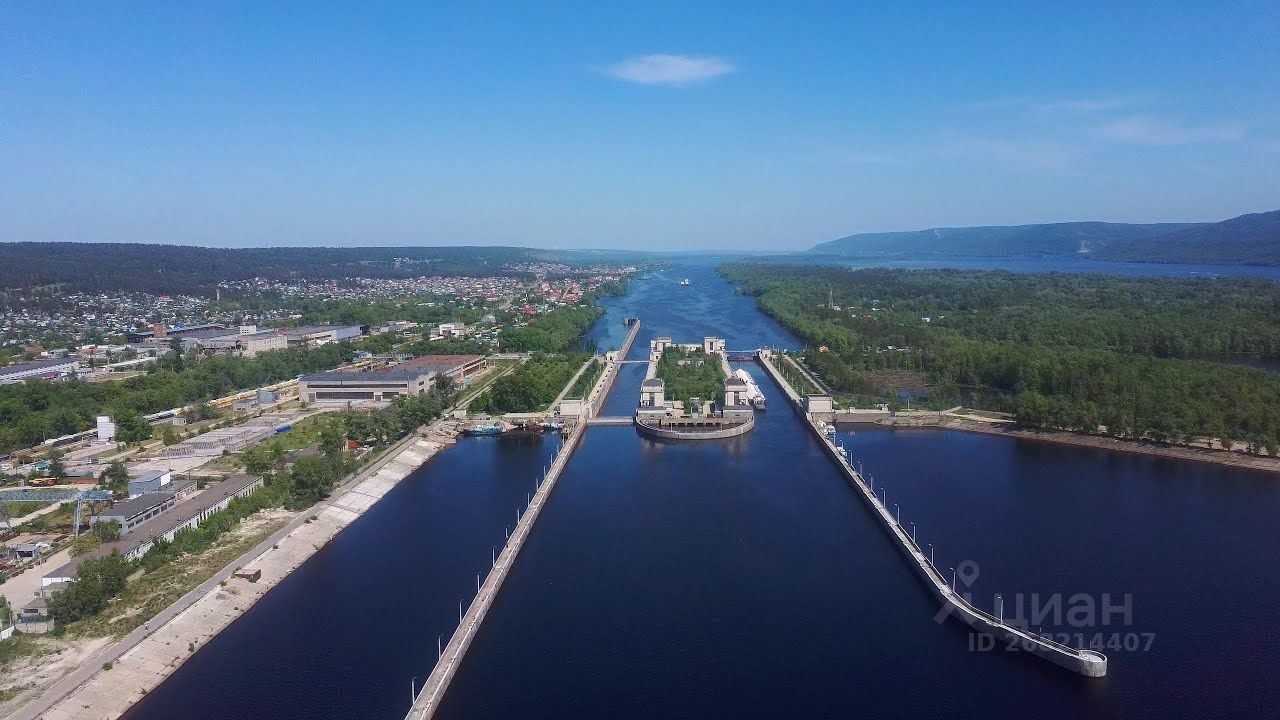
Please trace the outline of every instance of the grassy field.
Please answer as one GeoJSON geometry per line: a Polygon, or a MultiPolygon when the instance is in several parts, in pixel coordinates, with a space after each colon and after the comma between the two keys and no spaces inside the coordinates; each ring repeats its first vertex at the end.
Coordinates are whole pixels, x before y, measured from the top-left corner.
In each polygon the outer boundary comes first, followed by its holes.
{"type": "Polygon", "coordinates": [[[604,363],[596,359],[592,359],[590,367],[580,375],[578,379],[568,393],[567,397],[578,398],[584,398],[589,394],[604,371],[605,367],[604,363]]]}
{"type": "Polygon", "coordinates": [[[664,381],[666,399],[682,401],[687,407],[690,399],[696,397],[703,401],[718,401],[722,392],[725,377],[718,357],[705,355],[701,349],[690,352],[675,347],[664,350],[656,369],[656,375],[664,381]]]}
{"type": "Polygon", "coordinates": [[[333,420],[333,416],[328,414],[321,414],[305,418],[293,424],[291,429],[272,438],[268,438],[264,443],[279,442],[285,451],[307,448],[319,442],[321,433],[333,420]]]}
{"type": "Polygon", "coordinates": [[[295,514],[278,508],[260,512],[246,519],[241,525],[218,540],[210,549],[197,555],[184,556],[130,582],[102,613],[72,623],[66,627],[67,636],[76,637],[122,636],[148,621],[181,597],[288,523],[295,514]]]}

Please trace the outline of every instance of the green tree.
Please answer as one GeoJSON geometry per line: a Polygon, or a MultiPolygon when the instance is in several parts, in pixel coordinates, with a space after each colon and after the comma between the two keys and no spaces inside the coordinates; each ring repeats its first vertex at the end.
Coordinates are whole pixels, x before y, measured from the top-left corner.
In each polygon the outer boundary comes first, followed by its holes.
{"type": "Polygon", "coordinates": [[[100,613],[108,601],[122,591],[127,581],[131,563],[115,550],[104,557],[85,560],[78,569],[74,581],[66,588],[56,593],[49,601],[49,613],[62,625],[100,613]]]}
{"type": "Polygon", "coordinates": [[[119,460],[113,460],[101,474],[99,480],[101,485],[106,489],[112,492],[118,497],[127,497],[129,490],[128,486],[129,476],[125,465],[119,460]]]}
{"type": "Polygon", "coordinates": [[[112,542],[120,538],[120,524],[116,521],[113,520],[109,521],[104,521],[93,524],[90,533],[98,538],[103,543],[112,542]]]}
{"type": "Polygon", "coordinates": [[[340,460],[345,449],[345,439],[339,422],[328,422],[320,432],[320,448],[325,457],[333,461],[340,460]]]}
{"type": "Polygon", "coordinates": [[[136,410],[122,410],[117,413],[114,419],[117,430],[117,439],[126,443],[142,442],[152,437],[152,427],[136,410]]]}
{"type": "Polygon", "coordinates": [[[55,448],[50,450],[47,456],[48,464],[48,476],[60,479],[66,477],[66,465],[64,459],[65,454],[61,449],[55,448]]]}
{"type": "Polygon", "coordinates": [[[180,336],[175,336],[170,339],[169,345],[170,351],[166,357],[166,361],[169,367],[176,373],[181,373],[184,367],[183,362],[183,341],[180,336]]]}

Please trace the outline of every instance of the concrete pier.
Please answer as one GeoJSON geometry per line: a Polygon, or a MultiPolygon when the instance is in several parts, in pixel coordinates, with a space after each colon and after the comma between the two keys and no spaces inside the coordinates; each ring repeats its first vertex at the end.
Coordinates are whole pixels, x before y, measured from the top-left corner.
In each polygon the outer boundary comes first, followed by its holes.
{"type": "Polygon", "coordinates": [[[516,526],[448,643],[444,647],[437,663],[406,716],[406,720],[426,720],[433,717],[451,681],[510,570],[582,435],[581,430],[567,436],[547,474],[540,483],[530,502],[520,516],[516,526]]]}
{"type": "MultiPolygon", "coordinates": [[[[518,521],[516,526],[450,639],[406,716],[406,720],[427,720],[433,716],[462,660],[534,525],[588,424],[607,425],[633,423],[631,418],[600,417],[586,420],[583,425],[567,433],[564,442],[549,469],[518,521]]],[[[598,412],[616,379],[621,361],[625,359],[640,329],[640,320],[631,321],[631,328],[619,351],[607,365],[605,371],[588,397],[589,418],[598,412]]]]}
{"type": "Polygon", "coordinates": [[[973,605],[950,585],[917,544],[881,502],[844,452],[820,430],[815,420],[805,412],[800,397],[781,375],[765,353],[758,355],[761,364],[786,392],[793,406],[830,456],[861,496],[912,568],[951,615],[978,631],[990,634],[1021,650],[1088,677],[1103,677],[1107,671],[1107,657],[1101,653],[1069,647],[1024,629],[1013,626],[973,605]]]}
{"type": "Polygon", "coordinates": [[[633,344],[641,326],[640,319],[632,319],[630,323],[630,330],[618,351],[606,353],[604,370],[592,389],[587,395],[581,407],[581,412],[588,418],[595,416],[600,412],[625,359],[633,344]]]}

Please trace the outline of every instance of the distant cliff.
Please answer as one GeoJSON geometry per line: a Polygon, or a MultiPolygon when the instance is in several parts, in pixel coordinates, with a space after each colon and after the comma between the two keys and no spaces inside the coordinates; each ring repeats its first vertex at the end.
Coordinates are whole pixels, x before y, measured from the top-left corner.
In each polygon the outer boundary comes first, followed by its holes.
{"type": "Polygon", "coordinates": [[[1136,224],[1093,222],[1074,222],[1031,225],[942,228],[914,231],[857,234],[816,245],[809,253],[860,257],[939,258],[1079,257],[1106,260],[1154,262],[1280,265],[1280,211],[1245,215],[1217,223],[1163,224],[1136,224]]]}

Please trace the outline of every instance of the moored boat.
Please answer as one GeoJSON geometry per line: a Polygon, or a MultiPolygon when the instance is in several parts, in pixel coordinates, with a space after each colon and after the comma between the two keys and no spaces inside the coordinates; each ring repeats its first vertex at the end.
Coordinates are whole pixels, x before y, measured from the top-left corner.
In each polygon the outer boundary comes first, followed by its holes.
{"type": "Polygon", "coordinates": [[[502,436],[532,436],[544,434],[544,427],[539,423],[526,423],[519,424],[502,432],[502,436]]]}
{"type": "Polygon", "coordinates": [[[494,422],[480,425],[476,425],[466,428],[462,431],[464,435],[473,436],[492,436],[502,434],[503,430],[502,426],[498,423],[494,422]]]}

